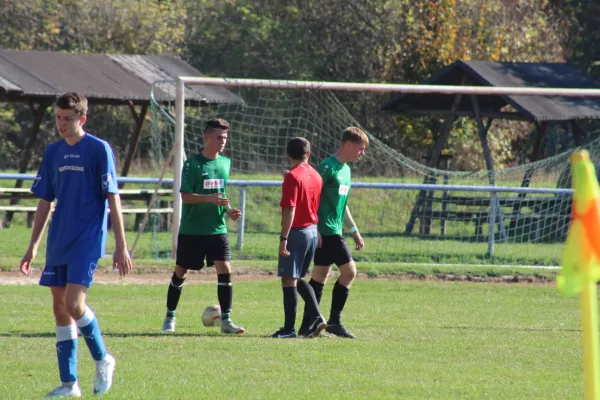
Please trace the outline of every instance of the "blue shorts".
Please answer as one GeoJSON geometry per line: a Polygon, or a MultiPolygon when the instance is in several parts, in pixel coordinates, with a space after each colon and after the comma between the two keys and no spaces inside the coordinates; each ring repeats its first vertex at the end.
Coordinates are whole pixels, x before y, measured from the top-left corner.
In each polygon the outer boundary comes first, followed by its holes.
{"type": "Polygon", "coordinates": [[[303,278],[307,273],[312,262],[317,245],[318,238],[316,224],[305,228],[292,228],[288,236],[287,249],[290,255],[286,257],[279,255],[278,264],[278,276],[289,278],[303,278]]]}
{"type": "Polygon", "coordinates": [[[75,262],[68,264],[57,266],[46,266],[42,273],[39,284],[42,286],[48,286],[65,287],[68,283],[73,284],[79,284],[90,288],[92,283],[98,260],[92,260],[75,262]]]}

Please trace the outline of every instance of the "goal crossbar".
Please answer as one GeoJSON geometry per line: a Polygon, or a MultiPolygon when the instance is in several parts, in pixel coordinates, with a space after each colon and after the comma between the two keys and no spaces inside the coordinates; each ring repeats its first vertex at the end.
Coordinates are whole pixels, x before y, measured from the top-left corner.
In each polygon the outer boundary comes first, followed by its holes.
{"type": "MultiPolygon", "coordinates": [[[[477,95],[499,95],[577,97],[600,97],[600,89],[519,87],[466,86],[460,85],[393,84],[342,82],[297,81],[225,78],[221,77],[204,77],[178,76],[176,82],[175,120],[174,155],[174,191],[180,184],[184,158],[184,147],[185,89],[186,85],[200,85],[220,87],[231,87],[268,88],[284,90],[292,90],[297,89],[321,91],[340,91],[359,92],[363,91],[383,93],[450,94],[477,95]]],[[[175,254],[181,215],[181,197],[174,195],[174,201],[172,247],[173,254],[175,254]]]]}

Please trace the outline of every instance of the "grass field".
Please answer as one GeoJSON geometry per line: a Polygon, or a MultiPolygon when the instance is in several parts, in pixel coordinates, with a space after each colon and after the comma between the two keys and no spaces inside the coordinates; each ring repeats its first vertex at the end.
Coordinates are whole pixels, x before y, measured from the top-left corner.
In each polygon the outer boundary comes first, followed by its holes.
{"type": "MultiPolygon", "coordinates": [[[[263,337],[278,329],[283,319],[280,285],[274,280],[253,282],[239,282],[235,285],[234,318],[248,329],[244,336],[222,336],[213,328],[203,328],[199,321],[203,307],[216,302],[215,283],[191,284],[185,287],[178,312],[178,331],[171,335],[160,333],[167,285],[95,285],[89,294],[89,303],[99,315],[108,348],[118,359],[114,388],[105,398],[140,399],[226,398],[233,399],[395,398],[410,399],[436,398],[441,399],[578,399],[583,395],[580,321],[577,298],[563,298],[553,286],[537,285],[478,284],[454,282],[381,280],[358,280],[353,288],[345,313],[345,321],[360,338],[353,341],[334,338],[276,340],[263,337]]],[[[38,399],[58,382],[54,345],[54,333],[49,294],[45,289],[33,286],[0,286],[0,304],[7,305],[0,308],[0,384],[3,399],[38,399]]],[[[81,339],[79,373],[85,397],[90,396],[94,365],[81,339]]],[[[328,311],[331,285],[327,287],[322,301],[328,311]]]]}
{"type": "MultiPolygon", "coordinates": [[[[488,244],[484,242],[467,242],[452,240],[430,240],[413,237],[398,237],[382,235],[376,236],[365,233],[365,249],[362,253],[355,252],[354,256],[361,265],[383,263],[434,263],[457,264],[497,264],[524,265],[558,265],[563,247],[562,243],[497,243],[495,247],[495,259],[487,257],[488,244]]],[[[276,260],[278,232],[267,233],[249,232],[245,235],[243,251],[234,250],[237,240],[236,232],[231,232],[230,237],[234,259],[247,261],[252,263],[256,260],[276,260]]],[[[20,224],[0,231],[0,269],[9,267],[4,264],[21,258],[27,248],[32,230],[20,224]]],[[[167,258],[170,250],[171,236],[170,231],[154,234],[150,232],[143,234],[134,255],[144,263],[162,264],[162,260],[152,260],[157,257],[167,258]]],[[[42,263],[45,253],[45,237],[41,242],[37,260],[42,263]]],[[[111,233],[107,241],[107,252],[112,253],[114,246],[114,240],[111,233]]],[[[135,232],[127,231],[128,243],[131,247],[135,237],[135,232]]]]}
{"type": "MultiPolygon", "coordinates": [[[[493,260],[488,255],[488,224],[482,224],[482,232],[475,237],[475,221],[446,221],[446,235],[441,235],[441,220],[434,220],[431,235],[419,235],[419,221],[411,235],[403,234],[419,191],[371,189],[354,189],[348,203],[366,241],[365,252],[355,255],[359,261],[369,263],[443,263],[468,264],[555,265],[559,263],[563,237],[554,237],[552,233],[560,230],[560,223],[547,219],[541,231],[544,238],[541,242],[531,242],[533,225],[529,222],[507,229],[507,241],[503,243],[497,233],[493,260]]],[[[278,206],[281,193],[280,187],[248,187],[247,192],[244,251],[234,252],[234,258],[248,260],[272,260],[276,258],[277,237],[280,229],[280,210],[278,206]]],[[[30,230],[24,228],[25,214],[16,215],[13,226],[0,232],[0,258],[22,256],[12,252],[29,241],[30,230]]],[[[171,238],[168,232],[153,233],[149,231],[143,235],[135,254],[140,259],[165,258],[169,256],[171,238]]],[[[377,177],[358,179],[365,182],[388,182],[421,183],[418,178],[386,179],[377,177]]],[[[280,175],[255,175],[234,175],[231,179],[251,179],[282,180],[280,175]]],[[[134,238],[134,216],[130,215],[125,218],[128,229],[128,243],[132,245],[134,238]]],[[[240,187],[230,187],[227,193],[233,205],[239,205],[240,187]]],[[[450,206],[447,211],[485,211],[485,207],[450,206]]],[[[232,244],[236,244],[237,224],[229,221],[232,244]]],[[[145,203],[141,201],[129,201],[126,207],[145,207],[145,203]]],[[[455,193],[453,195],[472,196],[490,196],[486,193],[455,193]]],[[[536,187],[553,187],[553,182],[536,182],[536,187]]],[[[22,201],[22,205],[36,205],[35,198],[22,201]]],[[[452,183],[476,184],[466,178],[452,183]]],[[[14,186],[14,181],[2,181],[2,186],[14,186]]],[[[440,211],[442,203],[436,202],[433,206],[434,210],[440,211]]],[[[520,186],[520,182],[510,181],[501,184],[520,186]]],[[[526,214],[533,210],[524,208],[520,211],[526,214]]],[[[502,212],[511,213],[513,208],[505,208],[502,212]]],[[[128,185],[127,188],[140,187],[145,185],[128,185]]],[[[439,191],[434,196],[441,197],[443,192],[439,191]]],[[[148,223],[149,230],[157,224],[148,223]]],[[[109,239],[109,251],[112,244],[109,239]]]]}

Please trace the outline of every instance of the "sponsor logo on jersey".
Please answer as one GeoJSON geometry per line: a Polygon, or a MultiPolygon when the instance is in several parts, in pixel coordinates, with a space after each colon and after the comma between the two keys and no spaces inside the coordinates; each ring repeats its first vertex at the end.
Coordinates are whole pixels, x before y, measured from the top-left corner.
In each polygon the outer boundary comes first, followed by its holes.
{"type": "Polygon", "coordinates": [[[89,277],[92,278],[94,277],[95,269],[96,271],[97,264],[93,263],[90,263],[89,269],[88,272],[89,277]]]}
{"type": "Polygon", "coordinates": [[[84,167],[80,166],[76,166],[68,165],[67,166],[59,167],[59,172],[70,171],[75,171],[82,172],[84,171],[84,167]]]}
{"type": "Polygon", "coordinates": [[[71,158],[80,158],[80,155],[76,154],[66,154],[65,156],[64,154],[64,159],[71,158]]]}
{"type": "Polygon", "coordinates": [[[339,188],[339,195],[348,195],[350,188],[350,186],[346,185],[340,185],[339,188]]]}
{"type": "Polygon", "coordinates": [[[223,189],[224,187],[224,180],[222,179],[205,179],[203,184],[203,188],[206,189],[223,189]]]}
{"type": "Polygon", "coordinates": [[[35,179],[32,185],[32,188],[35,188],[37,186],[41,179],[42,179],[40,175],[37,175],[35,178],[35,179]]]}
{"type": "Polygon", "coordinates": [[[102,182],[103,188],[106,188],[113,184],[113,178],[112,173],[107,173],[102,176],[102,182]]]}

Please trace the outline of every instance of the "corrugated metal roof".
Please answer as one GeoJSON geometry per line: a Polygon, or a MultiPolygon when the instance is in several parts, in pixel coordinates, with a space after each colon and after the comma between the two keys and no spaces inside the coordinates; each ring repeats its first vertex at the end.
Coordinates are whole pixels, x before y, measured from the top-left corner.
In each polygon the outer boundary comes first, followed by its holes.
{"type": "MultiPolygon", "coordinates": [[[[117,103],[131,100],[139,104],[149,101],[151,87],[153,82],[163,80],[172,80],[181,75],[192,76],[203,76],[200,72],[179,58],[170,56],[117,55],[101,54],[87,54],[38,51],[0,50],[0,98],[11,100],[22,100],[28,98],[54,98],[66,92],[72,91],[81,93],[94,103],[117,103]]],[[[243,100],[224,88],[202,86],[194,86],[186,90],[186,99],[194,101],[213,103],[238,103],[243,100]]],[[[161,91],[158,100],[171,100],[175,98],[174,85],[172,90],[161,91]]]]}
{"type": "MultiPolygon", "coordinates": [[[[568,63],[505,63],[481,61],[459,61],[434,74],[422,83],[428,84],[451,85],[460,85],[463,78],[467,77],[472,85],[512,87],[584,88],[600,88],[600,83],[587,75],[584,71],[568,63]]],[[[509,104],[528,120],[537,121],[553,121],[583,119],[600,119],[600,98],[520,96],[488,96],[478,96],[482,113],[499,111],[509,104]]],[[[409,113],[416,110],[425,110],[433,114],[450,111],[454,96],[441,94],[398,94],[382,106],[383,110],[409,113]]],[[[468,96],[463,96],[459,109],[461,111],[472,111],[472,105],[468,96]]]]}

